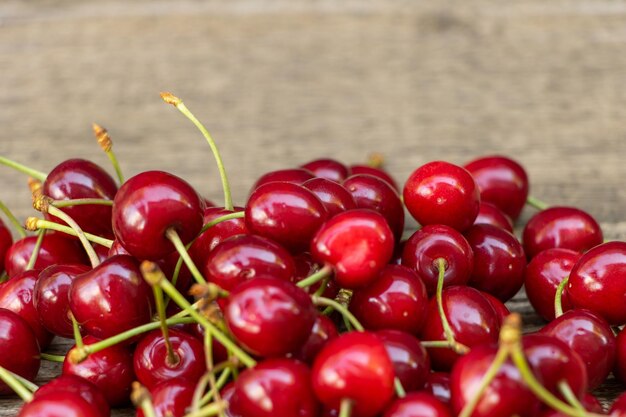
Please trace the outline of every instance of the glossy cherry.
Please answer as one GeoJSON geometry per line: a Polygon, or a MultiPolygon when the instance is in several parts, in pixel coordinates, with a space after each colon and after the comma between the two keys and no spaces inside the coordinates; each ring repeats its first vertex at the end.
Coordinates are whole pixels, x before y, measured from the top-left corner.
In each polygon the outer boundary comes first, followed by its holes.
{"type": "Polygon", "coordinates": [[[450,374],[446,372],[432,372],[428,375],[425,387],[425,391],[430,393],[442,402],[446,404],[450,403],[451,396],[450,389],[450,374]]]}
{"type": "MultiPolygon", "coordinates": [[[[580,253],[567,249],[553,248],[555,249],[548,249],[539,253],[528,263],[525,274],[524,283],[526,293],[529,301],[537,313],[546,320],[550,321],[555,318],[554,300],[557,289],[562,280],[568,277],[574,265],[580,257],[580,253]]],[[[561,298],[561,304],[564,312],[572,308],[566,288],[564,287],[561,298]]]]}
{"type": "Polygon", "coordinates": [[[453,417],[451,410],[442,402],[434,396],[425,392],[410,393],[404,397],[396,400],[388,407],[382,417],[453,417]]]}
{"type": "Polygon", "coordinates": [[[436,290],[439,272],[437,260],[441,258],[445,260],[446,266],[444,274],[444,287],[452,285],[463,285],[467,283],[473,270],[474,256],[471,247],[465,238],[457,231],[449,226],[441,225],[427,225],[416,231],[405,243],[402,255],[402,264],[416,271],[424,283],[429,295],[433,295],[436,290]]]}
{"type": "Polygon", "coordinates": [[[513,233],[513,224],[511,219],[498,208],[494,205],[487,202],[481,201],[480,203],[479,212],[473,224],[490,224],[494,226],[498,227],[507,231],[513,233]]]}
{"type": "Polygon", "coordinates": [[[95,404],[91,404],[87,401],[77,392],[56,391],[38,396],[28,403],[23,406],[17,417],[85,417],[104,416],[95,404]]]}
{"type": "Polygon", "coordinates": [[[233,391],[229,401],[229,410],[232,417],[317,417],[319,406],[314,395],[311,385],[311,374],[307,366],[300,362],[289,359],[267,359],[256,366],[241,373],[235,382],[233,391]]]}
{"type": "MultiPolygon", "coordinates": [[[[319,263],[315,262],[309,252],[304,252],[293,257],[296,266],[295,275],[291,282],[298,284],[297,283],[307,278],[321,269],[322,267],[319,263]]],[[[303,289],[310,294],[316,294],[320,287],[326,280],[326,285],[321,295],[327,298],[335,298],[337,295],[340,289],[335,280],[331,279],[325,280],[323,279],[303,289]]]]}
{"type": "MultiPolygon", "coordinates": [[[[221,242],[231,237],[248,233],[245,223],[244,218],[236,218],[215,224],[197,237],[192,244],[189,251],[191,257],[197,265],[201,265],[205,264],[207,256],[221,242]]],[[[204,225],[222,216],[243,211],[243,208],[237,208],[233,211],[218,207],[209,207],[204,210],[203,217],[203,223],[204,225]]]]}
{"type": "MultiPolygon", "coordinates": [[[[26,321],[17,314],[12,311],[0,307],[0,353],[0,366],[27,379],[32,381],[37,374],[40,366],[40,352],[37,340],[32,330],[26,321]]],[[[0,381],[0,395],[10,394],[14,392],[7,385],[0,381]]]]}
{"type": "Polygon", "coordinates": [[[370,166],[364,165],[350,165],[350,171],[352,175],[365,174],[374,176],[382,179],[388,183],[397,191],[399,191],[399,188],[396,182],[389,173],[381,169],[370,166]]]}
{"type": "Polygon", "coordinates": [[[251,232],[265,237],[274,240],[293,252],[299,252],[307,249],[311,238],[327,218],[328,214],[321,200],[310,190],[297,184],[282,182],[264,184],[257,188],[250,196],[246,205],[245,214],[246,226],[251,232]]]}
{"type": "Polygon", "coordinates": [[[301,168],[297,168],[293,169],[285,169],[268,172],[260,177],[251,189],[251,193],[262,185],[272,182],[287,182],[297,184],[301,184],[308,180],[315,178],[315,175],[309,170],[301,168]]]}
{"type": "Polygon", "coordinates": [[[302,186],[310,190],[321,200],[328,213],[328,218],[345,211],[357,208],[357,204],[353,196],[343,185],[324,178],[314,178],[303,183],[302,186]]]}
{"type": "Polygon", "coordinates": [[[394,236],[389,226],[383,216],[373,211],[364,209],[348,210],[336,216],[326,222],[315,235],[311,243],[311,254],[318,262],[330,264],[334,268],[336,281],[342,288],[353,289],[366,286],[375,280],[382,269],[390,260],[393,253],[394,243],[394,236]]]}
{"type": "Polygon", "coordinates": [[[317,177],[333,181],[339,183],[343,182],[349,175],[350,171],[347,166],[336,160],[328,158],[321,158],[309,162],[301,166],[301,168],[308,170],[317,177]]]}
{"type": "Polygon", "coordinates": [[[480,292],[490,303],[497,315],[500,325],[504,322],[504,318],[511,313],[504,303],[500,300],[494,296],[490,294],[485,292],[480,292]]]}
{"type": "Polygon", "coordinates": [[[317,313],[308,294],[290,282],[273,278],[259,277],[244,282],[231,291],[224,314],[227,326],[236,340],[246,349],[252,353],[263,357],[276,356],[281,356],[299,349],[307,340],[311,332],[317,313]]]}
{"type": "Polygon", "coordinates": [[[403,330],[409,333],[418,334],[424,323],[427,310],[428,298],[424,284],[414,271],[404,266],[398,265],[386,265],[374,282],[368,286],[354,291],[350,304],[350,309],[365,328],[372,330],[392,329],[403,330]]]}
{"type": "Polygon", "coordinates": [[[423,226],[431,224],[444,224],[463,232],[473,224],[478,214],[480,198],[478,186],[468,171],[456,165],[440,161],[434,161],[421,166],[413,172],[405,184],[403,192],[405,205],[413,217],[423,226]]]}
{"type": "Polygon", "coordinates": [[[513,297],[521,288],[524,282],[524,274],[526,266],[526,258],[522,246],[514,235],[507,231],[492,225],[480,224],[471,227],[464,233],[474,255],[474,263],[470,278],[469,285],[491,294],[504,302],[513,297]]]}
{"type": "Polygon", "coordinates": [[[518,218],[526,202],[529,191],[529,184],[528,177],[523,167],[517,162],[508,157],[496,155],[497,156],[487,156],[476,159],[464,165],[464,168],[468,170],[476,181],[480,191],[481,200],[488,202],[493,204],[514,220],[518,218]]]}
{"type": "Polygon", "coordinates": [[[415,391],[425,388],[430,372],[430,360],[425,348],[421,345],[419,340],[414,336],[403,331],[395,330],[381,330],[375,333],[383,342],[394,367],[395,376],[399,379],[403,387],[406,392],[415,391]]]}
{"type": "MultiPolygon", "coordinates": [[[[88,262],[84,252],[76,240],[63,238],[59,233],[47,233],[44,237],[33,269],[41,270],[51,265],[58,264],[85,264],[88,262]]],[[[32,255],[38,237],[33,235],[17,240],[8,250],[5,255],[5,266],[8,277],[12,277],[24,271],[32,255]]]]}
{"type": "Polygon", "coordinates": [[[94,415],[102,417],[110,417],[110,407],[103,394],[94,384],[83,378],[75,375],[61,375],[40,387],[34,394],[35,399],[48,394],[56,392],[65,392],[77,394],[81,397],[88,403],[94,406],[94,415]]]}
{"type": "Polygon", "coordinates": [[[196,237],[202,226],[204,205],[197,193],[187,182],[180,178],[168,173],[160,171],[148,171],[139,174],[127,180],[120,188],[114,200],[113,209],[113,228],[116,237],[128,252],[139,259],[157,260],[175,251],[173,244],[166,236],[166,231],[172,227],[185,245],[196,237]]]}
{"type": "Polygon", "coordinates": [[[585,308],[596,312],[613,325],[621,325],[626,323],[626,242],[615,241],[603,244],[595,247],[583,255],[574,266],[570,274],[567,289],[572,304],[577,308],[585,308]]]}
{"type": "Polygon", "coordinates": [[[381,412],[394,395],[394,369],[384,344],[380,338],[371,332],[349,332],[342,335],[326,344],[315,360],[311,372],[314,392],[325,407],[339,409],[341,401],[345,399],[353,401],[352,417],[372,417],[381,412]]]}
{"type": "Polygon", "coordinates": [[[579,209],[571,207],[551,207],[537,213],[529,220],[524,229],[522,240],[527,257],[532,258],[541,251],[552,248],[561,248],[573,250],[579,252],[583,252],[603,242],[603,234],[601,228],[594,218],[587,213],[579,209]]]}
{"type": "MultiPolygon", "coordinates": [[[[187,413],[187,409],[191,406],[196,385],[195,382],[179,378],[164,381],[153,387],[150,391],[153,406],[155,410],[156,417],[184,417],[187,413]]],[[[137,417],[144,417],[143,410],[137,409],[137,417]]]]}
{"type": "Polygon", "coordinates": [[[332,320],[323,314],[317,314],[310,334],[305,343],[301,346],[299,350],[292,355],[296,359],[300,360],[308,364],[312,364],[316,356],[329,341],[335,339],[339,334],[336,326],[332,320]]]}
{"type": "Polygon", "coordinates": [[[2,219],[0,219],[0,275],[5,269],[5,261],[4,261],[6,253],[13,243],[13,238],[11,232],[7,227],[2,219]]]}

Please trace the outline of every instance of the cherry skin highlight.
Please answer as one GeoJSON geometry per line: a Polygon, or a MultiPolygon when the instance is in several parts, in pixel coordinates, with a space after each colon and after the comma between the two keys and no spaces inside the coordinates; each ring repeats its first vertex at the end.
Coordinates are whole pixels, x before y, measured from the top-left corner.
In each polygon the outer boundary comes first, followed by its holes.
{"type": "Polygon", "coordinates": [[[395,400],[387,409],[383,415],[385,417],[453,417],[449,407],[431,394],[424,392],[417,392],[415,393],[410,393],[403,398],[395,400]]]}

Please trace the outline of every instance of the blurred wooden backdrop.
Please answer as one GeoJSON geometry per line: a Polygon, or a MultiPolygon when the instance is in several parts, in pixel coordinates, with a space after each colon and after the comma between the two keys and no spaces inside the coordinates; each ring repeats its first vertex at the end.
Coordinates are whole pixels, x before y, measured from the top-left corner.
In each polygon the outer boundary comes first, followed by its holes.
{"type": "MultiPolygon", "coordinates": [[[[243,204],[251,184],[264,171],[300,164],[326,155],[350,162],[363,161],[371,150],[386,154],[388,168],[401,183],[418,164],[437,158],[462,163],[480,154],[503,153],[517,158],[529,170],[533,194],[554,204],[578,205],[601,220],[608,236],[623,236],[626,202],[626,2],[609,0],[430,1],[348,0],[133,1],[1,0],[0,5],[0,154],[45,171],[69,157],[86,157],[110,168],[93,139],[90,126],[95,120],[109,129],[126,176],[148,169],[163,169],[185,177],[209,198],[221,199],[220,184],[209,148],[194,127],[173,108],[161,102],[158,91],[169,90],[180,96],[213,133],[223,154],[237,203],[243,204]]],[[[1,167],[0,197],[22,218],[31,213],[24,176],[1,167]]]]}

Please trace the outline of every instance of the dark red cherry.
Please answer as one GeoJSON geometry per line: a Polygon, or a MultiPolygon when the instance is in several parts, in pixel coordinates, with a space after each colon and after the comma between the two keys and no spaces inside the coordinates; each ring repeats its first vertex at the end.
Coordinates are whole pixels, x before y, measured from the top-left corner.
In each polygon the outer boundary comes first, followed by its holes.
{"type": "Polygon", "coordinates": [[[74,278],[70,286],[69,299],[70,309],[78,322],[86,333],[99,338],[107,338],[140,325],[150,322],[152,315],[152,303],[153,297],[152,290],[144,280],[139,269],[138,261],[127,255],[115,255],[91,270],[74,278]]]}
{"type": "Polygon", "coordinates": [[[5,269],[5,261],[4,261],[6,253],[13,243],[13,240],[11,232],[6,226],[4,222],[0,218],[0,275],[5,269]]]}
{"type": "Polygon", "coordinates": [[[273,278],[259,277],[247,281],[237,286],[230,294],[224,314],[227,325],[235,339],[245,348],[252,353],[263,357],[280,356],[298,350],[307,340],[311,332],[317,312],[308,294],[290,282],[273,278]]]}
{"type": "MultiPolygon", "coordinates": [[[[82,159],[71,159],[58,164],[48,175],[43,184],[43,194],[57,200],[65,200],[87,198],[113,200],[117,192],[117,185],[111,176],[103,169],[92,162],[82,159]]],[[[113,235],[111,222],[112,212],[111,206],[103,205],[81,205],[79,206],[65,207],[61,209],[76,221],[83,231],[109,238],[113,235]]],[[[46,215],[52,220],[62,224],[66,224],[55,217],[46,215]]]]}
{"type": "Polygon", "coordinates": [[[382,417],[451,417],[453,416],[448,406],[443,403],[433,395],[425,392],[408,393],[405,397],[395,400],[386,410],[382,417]]]}
{"type": "Polygon", "coordinates": [[[404,228],[404,207],[396,190],[385,181],[374,176],[361,174],[351,176],[344,181],[343,185],[355,199],[358,208],[371,209],[381,214],[387,221],[397,241],[401,239],[404,228]]]}
{"type": "Polygon", "coordinates": [[[449,226],[441,225],[427,225],[416,231],[405,243],[402,255],[402,264],[416,271],[424,283],[429,295],[433,295],[436,290],[439,272],[437,260],[441,258],[445,260],[446,266],[444,274],[444,287],[454,285],[463,285],[467,283],[473,270],[474,256],[470,246],[466,239],[457,231],[449,226]]]}
{"type": "Polygon", "coordinates": [[[603,233],[597,221],[587,213],[579,209],[571,207],[551,207],[537,213],[529,220],[524,229],[522,240],[526,254],[530,259],[543,250],[554,248],[561,248],[573,250],[579,252],[583,252],[603,242],[603,233]]]}
{"type": "MultiPolygon", "coordinates": [[[[187,409],[191,406],[196,386],[195,382],[179,378],[164,381],[158,384],[150,390],[152,401],[155,411],[156,417],[184,417],[187,413],[187,409]]],[[[143,410],[137,409],[137,417],[144,417],[143,410]]]]}
{"type": "MultiPolygon", "coordinates": [[[[44,237],[33,269],[41,270],[51,265],[58,264],[84,264],[88,263],[85,253],[76,240],[63,238],[60,234],[54,233],[48,233],[44,237]]],[[[5,266],[8,277],[12,277],[24,271],[32,255],[38,237],[33,235],[17,240],[8,250],[5,255],[5,266]]]]}
{"type": "Polygon", "coordinates": [[[591,310],[597,313],[613,325],[621,325],[626,323],[626,242],[615,241],[606,243],[595,247],[583,255],[574,266],[571,272],[567,287],[568,294],[573,305],[577,308],[583,308],[591,310]]]}
{"type": "Polygon", "coordinates": [[[35,284],[33,294],[33,304],[37,311],[37,315],[40,322],[49,332],[59,336],[69,338],[73,337],[73,328],[72,323],[68,315],[70,311],[69,302],[69,292],[71,283],[74,278],[79,275],[89,271],[89,267],[79,264],[59,265],[61,264],[48,267],[39,273],[38,278],[35,284]]]}
{"type": "Polygon", "coordinates": [[[394,369],[384,344],[380,338],[373,333],[365,332],[349,332],[342,335],[326,344],[315,360],[311,373],[314,391],[318,399],[323,403],[325,407],[339,409],[341,403],[344,399],[353,401],[352,416],[357,417],[373,417],[381,412],[394,395],[394,369]]]}
{"type": "Polygon", "coordinates": [[[491,294],[504,302],[513,297],[521,288],[524,282],[524,274],[526,266],[526,258],[522,246],[514,235],[507,231],[492,225],[481,224],[473,226],[464,233],[474,255],[474,264],[468,284],[483,291],[491,294]]]}
{"type": "Polygon", "coordinates": [[[565,343],[578,354],[586,366],[589,389],[594,389],[604,382],[612,370],[617,348],[616,338],[608,323],[598,315],[588,310],[577,309],[566,312],[543,327],[540,332],[557,338],[565,343]]]}
{"type": "Polygon", "coordinates": [[[257,188],[251,195],[246,205],[245,214],[246,226],[251,232],[273,240],[279,243],[294,252],[299,252],[307,249],[311,238],[327,218],[328,214],[322,202],[312,191],[297,184],[282,182],[264,184],[257,188]]]}
{"type": "MultiPolygon", "coordinates": [[[[68,353],[63,364],[63,375],[75,375],[83,378],[94,384],[102,392],[110,406],[115,407],[123,405],[128,403],[130,399],[131,383],[136,380],[133,370],[133,361],[132,352],[126,347],[118,344],[95,353],[90,354],[84,361],[74,364],[68,359],[75,348],[75,345],[68,353]]],[[[99,340],[90,336],[86,336],[83,340],[86,345],[94,343],[99,340]]]]}
{"type": "MultiPolygon", "coordinates": [[[[549,321],[555,319],[554,301],[557,288],[562,280],[568,277],[574,265],[580,257],[580,253],[567,249],[563,249],[556,248],[546,250],[539,253],[529,262],[526,269],[524,283],[525,289],[528,299],[535,310],[540,316],[549,321]]],[[[572,308],[566,288],[563,289],[561,300],[561,304],[564,312],[572,308]]]]}
{"type": "Polygon", "coordinates": [[[428,375],[425,390],[425,391],[430,393],[445,404],[449,404],[451,399],[450,386],[450,374],[446,372],[432,372],[428,375]]]}
{"type": "Polygon", "coordinates": [[[196,191],[184,180],[171,174],[160,171],[148,171],[139,174],[127,180],[120,188],[114,200],[113,209],[113,228],[116,237],[128,252],[139,259],[158,260],[175,251],[174,246],[166,236],[166,231],[171,228],[175,229],[182,242],[186,244],[196,237],[202,227],[204,206],[196,191]]]}
{"type": "Polygon", "coordinates": [[[328,218],[345,211],[357,208],[357,205],[353,196],[343,185],[323,178],[312,178],[301,185],[310,190],[318,197],[325,207],[328,213],[328,218]]]}
{"type": "Polygon", "coordinates": [[[395,376],[399,379],[405,392],[416,391],[424,388],[428,379],[430,372],[430,361],[425,348],[421,345],[419,340],[414,336],[403,331],[395,330],[382,330],[375,333],[383,342],[394,367],[395,376]]]}
{"type": "Polygon", "coordinates": [[[301,185],[306,181],[316,177],[311,171],[301,168],[296,168],[294,169],[285,169],[268,172],[260,177],[251,189],[251,193],[261,186],[271,182],[287,182],[301,185]]]}
{"type": "Polygon", "coordinates": [[[616,343],[614,369],[614,374],[622,383],[626,383],[626,332],[623,328],[618,334],[616,338],[616,343]]]}
{"type": "Polygon", "coordinates": [[[608,413],[610,417],[622,417],[626,416],[626,391],[616,398],[610,408],[608,413]]]}
{"type": "Polygon", "coordinates": [[[34,399],[56,392],[64,392],[77,394],[90,404],[94,406],[94,415],[101,417],[110,417],[110,407],[101,391],[94,384],[83,378],[75,375],[61,375],[40,387],[34,394],[34,399]]]}
{"type": "MultiPolygon", "coordinates": [[[[0,307],[0,366],[27,379],[33,381],[38,372],[40,365],[40,352],[37,340],[32,330],[26,321],[17,314],[12,311],[0,307]]],[[[0,395],[14,393],[7,385],[0,381],[0,395]]]]}
{"type": "Polygon", "coordinates": [[[386,265],[374,282],[368,286],[354,291],[350,304],[350,309],[365,328],[373,330],[392,329],[403,330],[409,333],[418,334],[424,323],[427,309],[428,297],[424,284],[416,273],[407,267],[399,265],[386,265]]]}
{"type": "Polygon", "coordinates": [[[494,296],[486,292],[480,292],[490,303],[497,315],[500,325],[502,325],[504,318],[510,314],[509,310],[503,302],[494,296]]]}
{"type": "MultiPolygon", "coordinates": [[[[322,266],[319,263],[315,262],[308,252],[303,252],[293,257],[296,268],[295,276],[291,281],[296,284],[301,281],[320,270],[322,266]]],[[[334,279],[328,279],[326,282],[326,286],[321,295],[327,298],[335,298],[337,295],[340,289],[338,285],[334,279]]],[[[325,280],[321,280],[303,289],[310,294],[315,294],[323,284],[325,280]]]]}
{"type": "Polygon", "coordinates": [[[33,331],[41,348],[44,349],[51,343],[53,336],[40,322],[38,313],[34,303],[34,291],[39,273],[36,269],[23,272],[12,278],[0,286],[0,308],[11,310],[17,314],[25,320],[33,331]]]}
{"type": "MultiPolygon", "coordinates": [[[[518,370],[509,359],[503,365],[489,385],[488,385],[471,415],[475,417],[509,417],[515,415],[522,417],[535,417],[539,410],[540,402],[525,384],[518,370]]],[[[453,412],[458,415],[462,408],[476,396],[486,373],[496,356],[497,347],[488,345],[475,347],[455,364],[451,374],[451,404],[453,412]]]]}
{"type": "Polygon", "coordinates": [[[490,224],[494,226],[498,227],[507,231],[513,233],[513,224],[511,219],[498,208],[494,205],[484,201],[480,202],[479,212],[473,224],[490,224]]]}
{"type": "Polygon", "coordinates": [[[478,214],[480,198],[478,186],[469,172],[463,168],[446,162],[434,161],[421,166],[413,172],[405,184],[403,193],[405,205],[413,217],[423,226],[431,224],[444,224],[463,232],[473,224],[478,214]]]}
{"type": "MultiPolygon", "coordinates": [[[[209,254],[219,243],[229,238],[237,235],[248,234],[244,219],[242,218],[236,218],[215,224],[197,237],[192,244],[189,251],[191,257],[197,265],[204,265],[209,254]]],[[[243,208],[237,208],[233,211],[218,207],[209,207],[204,210],[203,221],[204,225],[222,216],[233,213],[243,211],[243,208]]]]}
{"type": "Polygon", "coordinates": [[[317,314],[310,334],[307,340],[293,356],[295,358],[311,365],[317,355],[328,342],[338,337],[338,332],[337,328],[332,320],[323,314],[317,314]]]}
{"type": "Polygon", "coordinates": [[[86,417],[103,416],[102,412],[98,409],[96,405],[88,402],[78,392],[58,391],[54,391],[46,394],[37,396],[30,402],[25,404],[19,412],[18,417],[86,417]]]}
{"type": "Polygon", "coordinates": [[[475,180],[480,190],[480,196],[482,200],[493,204],[514,220],[518,218],[526,202],[529,191],[529,184],[528,177],[523,167],[515,161],[505,156],[486,156],[474,160],[468,163],[464,166],[471,174],[475,180]]]}
{"type": "Polygon", "coordinates": [[[197,382],[206,371],[206,364],[203,343],[193,336],[185,332],[169,329],[169,339],[173,350],[178,359],[176,363],[169,363],[165,340],[160,330],[155,330],[143,336],[135,348],[133,360],[135,374],[139,382],[150,390],[161,382],[176,378],[180,378],[192,382],[197,382]]]}
{"type": "Polygon", "coordinates": [[[336,216],[326,222],[315,235],[311,243],[311,254],[316,261],[323,263],[328,263],[333,266],[337,283],[343,288],[352,289],[366,286],[375,280],[382,269],[390,260],[394,250],[394,236],[388,224],[382,215],[373,211],[364,209],[348,210],[336,216]]]}
{"type": "Polygon", "coordinates": [[[365,165],[353,165],[349,168],[352,175],[365,174],[374,176],[382,179],[388,183],[397,191],[399,191],[399,188],[395,180],[385,171],[381,169],[365,165]]]}
{"type": "MultiPolygon", "coordinates": [[[[481,292],[471,287],[453,286],[444,289],[442,293],[442,305],[456,341],[470,348],[483,344],[496,343],[498,338],[500,319],[489,301],[483,296],[481,292]]],[[[432,298],[428,306],[426,322],[421,335],[421,340],[431,341],[446,340],[438,310],[436,299],[432,298]]],[[[443,370],[449,370],[460,356],[448,348],[430,348],[428,352],[434,369],[443,370]]]]}
{"type": "Polygon", "coordinates": [[[287,281],[293,279],[295,268],[293,257],[284,248],[268,239],[254,235],[238,235],[225,240],[216,246],[208,255],[205,262],[202,266],[204,275],[208,280],[228,291],[232,290],[239,284],[245,281],[258,276],[269,276],[287,281]]]}
{"type": "Polygon", "coordinates": [[[229,409],[232,417],[317,417],[319,407],[312,389],[310,371],[303,363],[289,359],[268,359],[241,373],[235,382],[234,390],[229,401],[229,409]]]}
{"type": "Polygon", "coordinates": [[[313,173],[316,177],[325,179],[340,183],[344,181],[350,174],[348,167],[336,160],[328,158],[324,158],[311,161],[305,164],[300,167],[313,173]]]}

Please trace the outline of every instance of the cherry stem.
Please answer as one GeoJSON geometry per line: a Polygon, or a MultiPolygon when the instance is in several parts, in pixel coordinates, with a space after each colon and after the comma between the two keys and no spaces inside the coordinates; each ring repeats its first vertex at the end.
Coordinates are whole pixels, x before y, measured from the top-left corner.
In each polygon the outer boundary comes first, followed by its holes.
{"type": "Polygon", "coordinates": [[[399,398],[403,398],[406,396],[406,392],[399,378],[397,377],[395,377],[394,382],[394,386],[396,394],[399,398]]]}
{"type": "Polygon", "coordinates": [[[132,383],[131,401],[134,405],[142,410],[145,417],[157,417],[156,412],[153,405],[151,396],[148,390],[138,382],[136,381],[132,383]]]}
{"type": "Polygon", "coordinates": [[[85,347],[83,341],[82,336],[80,332],[80,327],[78,322],[72,313],[68,313],[68,314],[72,322],[73,332],[76,348],[78,350],[84,350],[85,347]]]}
{"type": "Polygon", "coordinates": [[[166,320],[166,314],[162,289],[157,285],[153,285],[149,282],[147,282],[152,285],[152,288],[156,304],[157,312],[159,319],[162,333],[165,343],[167,354],[166,365],[171,366],[176,366],[180,361],[180,357],[174,350],[169,337],[169,329],[166,320]]]}
{"type": "Polygon", "coordinates": [[[43,239],[45,235],[45,230],[40,230],[32,252],[25,270],[29,270],[33,269],[37,260],[41,246],[43,242],[43,239]]]}
{"type": "MultiPolygon", "coordinates": [[[[68,226],[35,217],[28,217],[25,223],[27,230],[35,231],[36,230],[52,230],[78,237],[78,235],[75,230],[68,226]]],[[[85,237],[91,242],[109,248],[113,245],[113,240],[107,239],[90,233],[84,232],[85,237]]]]}
{"type": "Polygon", "coordinates": [[[226,367],[222,372],[216,382],[214,387],[201,399],[199,403],[201,407],[209,403],[211,400],[227,382],[231,374],[231,367],[226,367]]]}
{"type": "Polygon", "coordinates": [[[90,198],[80,198],[82,199],[60,200],[53,200],[50,204],[55,207],[59,208],[86,205],[98,205],[113,206],[113,200],[90,198]]]}
{"type": "Polygon", "coordinates": [[[32,401],[33,396],[32,392],[27,389],[15,376],[12,372],[1,366],[0,367],[0,379],[14,391],[24,402],[28,402],[32,401]]]}
{"type": "Polygon", "coordinates": [[[305,288],[310,286],[326,278],[331,274],[333,270],[331,265],[325,264],[321,269],[312,274],[306,278],[298,282],[296,285],[301,288],[305,288]]]}
{"type": "Polygon", "coordinates": [[[351,399],[347,398],[345,398],[341,400],[339,413],[338,417],[349,417],[351,416],[354,403],[351,399]]]}
{"type": "Polygon", "coordinates": [[[330,275],[325,277],[319,287],[314,293],[313,295],[316,296],[322,296],[328,285],[329,279],[330,281],[331,276],[330,275]]]}
{"type": "Polygon", "coordinates": [[[223,413],[227,406],[227,403],[224,401],[220,402],[215,402],[200,409],[201,410],[195,411],[185,415],[185,417],[208,417],[217,415],[223,413]]]}
{"type": "Polygon", "coordinates": [[[206,281],[202,275],[189,255],[187,250],[185,246],[181,240],[178,234],[174,228],[169,228],[165,233],[166,236],[173,244],[196,281],[201,284],[206,284],[206,281]]]}
{"type": "Polygon", "coordinates": [[[120,184],[124,183],[124,179],[119,163],[115,154],[112,149],[113,143],[109,135],[107,130],[101,126],[95,123],[92,124],[93,131],[98,143],[102,149],[108,157],[114,169],[119,180],[120,184]]]}
{"type": "Polygon", "coordinates": [[[445,340],[434,340],[432,341],[420,341],[420,343],[423,347],[428,348],[450,348],[451,346],[449,342],[445,340]]]}
{"type": "Polygon", "coordinates": [[[532,207],[533,207],[539,210],[544,210],[548,208],[549,206],[548,204],[532,196],[528,196],[527,199],[526,203],[532,207]]]}
{"type": "Polygon", "coordinates": [[[311,298],[313,302],[316,306],[326,306],[331,307],[335,310],[339,312],[344,318],[348,320],[352,327],[358,331],[364,331],[364,328],[361,324],[351,312],[344,306],[338,302],[332,299],[324,297],[312,296],[311,298]]]}
{"type": "MultiPolygon", "coordinates": [[[[217,382],[215,377],[214,362],[212,344],[212,335],[205,331],[204,338],[204,343],[206,362],[207,367],[206,382],[201,381],[196,389],[192,403],[193,405],[192,411],[196,411],[201,407],[201,403],[207,383],[210,387],[210,391],[214,393],[215,398],[217,402],[221,402],[222,399],[218,389],[216,389],[217,382]]],[[[222,409],[218,416],[223,416],[224,414],[222,409]]]]}
{"type": "Polygon", "coordinates": [[[47,205],[47,212],[52,215],[62,220],[66,223],[76,232],[77,236],[81,242],[89,258],[92,267],[94,268],[100,264],[100,261],[98,256],[91,244],[78,224],[71,217],[61,210],[51,205],[47,205]]]}
{"type": "Polygon", "coordinates": [[[219,223],[230,220],[245,217],[245,212],[241,211],[238,212],[230,213],[216,218],[206,223],[201,230],[199,234],[199,235],[205,232],[205,231],[219,223]]]}
{"type": "Polygon", "coordinates": [[[441,322],[445,337],[450,348],[458,354],[464,354],[469,352],[469,348],[455,340],[454,334],[444,310],[442,294],[444,282],[444,278],[446,266],[446,260],[442,258],[437,259],[438,278],[436,292],[436,301],[441,322]]]}
{"type": "Polygon", "coordinates": [[[561,281],[557,287],[555,295],[554,303],[555,319],[563,315],[562,299],[563,291],[569,280],[569,275],[561,281]]]}
{"type": "Polygon", "coordinates": [[[27,235],[25,230],[19,221],[14,215],[8,207],[0,200],[0,210],[5,214],[7,218],[13,226],[14,229],[19,235],[22,238],[26,237],[27,235]]]}
{"type": "Polygon", "coordinates": [[[0,276],[0,284],[1,284],[9,280],[9,278],[5,270],[0,276]]]}
{"type": "Polygon", "coordinates": [[[39,389],[39,386],[23,377],[22,376],[12,372],[8,370],[5,371],[9,372],[16,379],[27,389],[31,392],[33,392],[33,393],[39,389]]]}
{"type": "Polygon", "coordinates": [[[382,153],[376,152],[374,152],[369,155],[368,154],[367,162],[367,166],[374,168],[379,169],[383,166],[384,162],[384,157],[382,153]]]}
{"type": "Polygon", "coordinates": [[[56,355],[43,352],[41,352],[40,355],[41,359],[43,359],[52,362],[60,362],[60,363],[64,362],[65,358],[65,356],[61,355],[56,355]]]}
{"type": "Polygon", "coordinates": [[[170,93],[162,92],[161,95],[162,99],[167,103],[173,105],[195,125],[200,131],[207,141],[215,158],[221,179],[224,195],[224,208],[231,211],[233,210],[233,203],[229,184],[226,173],[221,156],[211,135],[201,122],[199,121],[179,98],[170,93]]]}
{"type": "Polygon", "coordinates": [[[0,164],[7,166],[25,174],[37,179],[43,183],[46,179],[47,175],[42,172],[28,167],[20,163],[11,160],[4,157],[0,156],[0,164]]]}
{"type": "Polygon", "coordinates": [[[577,409],[582,411],[586,411],[584,407],[574,393],[569,385],[566,380],[563,380],[558,383],[558,387],[559,391],[571,406],[577,409]]]}

